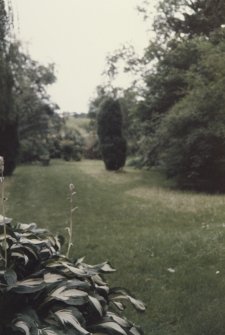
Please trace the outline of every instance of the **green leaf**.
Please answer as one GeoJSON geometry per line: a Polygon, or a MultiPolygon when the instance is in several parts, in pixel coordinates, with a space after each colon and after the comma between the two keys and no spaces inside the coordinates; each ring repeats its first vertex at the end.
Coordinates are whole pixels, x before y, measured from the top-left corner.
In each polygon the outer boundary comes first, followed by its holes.
{"type": "Polygon", "coordinates": [[[107,312],[107,316],[110,317],[110,318],[121,326],[125,328],[130,327],[130,323],[125,319],[124,319],[121,317],[111,312],[107,312]]]}
{"type": "Polygon", "coordinates": [[[32,293],[42,290],[46,285],[43,280],[42,278],[31,278],[21,281],[17,281],[15,286],[9,289],[12,291],[21,294],[32,293]]]}
{"type": "Polygon", "coordinates": [[[91,334],[86,330],[84,329],[78,321],[76,317],[74,315],[72,311],[73,310],[65,309],[61,309],[63,310],[58,310],[55,314],[63,325],[67,323],[68,323],[74,327],[81,335],[84,334],[84,335],[91,334]]]}
{"type": "Polygon", "coordinates": [[[16,284],[17,279],[17,275],[15,271],[11,269],[7,269],[4,274],[4,276],[6,283],[10,286],[12,286],[16,284]]]}
{"type": "Polygon", "coordinates": [[[103,314],[103,311],[102,306],[97,298],[94,297],[89,295],[89,297],[88,297],[91,303],[95,308],[100,316],[104,315],[103,314]]]}
{"type": "Polygon", "coordinates": [[[65,277],[59,274],[55,273],[48,272],[44,274],[44,279],[45,283],[50,284],[50,283],[54,283],[62,280],[66,278],[65,277]]]}
{"type": "Polygon", "coordinates": [[[131,335],[140,335],[144,333],[140,332],[139,331],[136,327],[135,327],[133,326],[129,331],[131,335]]]}
{"type": "Polygon", "coordinates": [[[15,327],[21,329],[24,333],[26,335],[30,335],[30,328],[28,324],[24,321],[17,321],[14,325],[15,327]]]}
{"type": "Polygon", "coordinates": [[[99,331],[107,334],[118,335],[127,335],[127,332],[119,325],[115,322],[111,321],[107,322],[103,322],[103,323],[92,326],[91,329],[93,331],[99,331]]]}
{"type": "Polygon", "coordinates": [[[86,292],[73,288],[67,287],[66,284],[63,286],[61,286],[51,292],[46,300],[46,302],[53,300],[57,300],[62,301],[68,304],[76,306],[77,305],[84,305],[88,300],[88,295],[86,292]]]}
{"type": "Polygon", "coordinates": [[[143,302],[142,301],[135,298],[128,293],[128,291],[122,288],[113,288],[112,290],[111,288],[109,294],[112,295],[116,295],[110,300],[114,301],[118,299],[125,299],[131,302],[131,303],[137,310],[141,311],[145,311],[146,308],[143,302]]]}

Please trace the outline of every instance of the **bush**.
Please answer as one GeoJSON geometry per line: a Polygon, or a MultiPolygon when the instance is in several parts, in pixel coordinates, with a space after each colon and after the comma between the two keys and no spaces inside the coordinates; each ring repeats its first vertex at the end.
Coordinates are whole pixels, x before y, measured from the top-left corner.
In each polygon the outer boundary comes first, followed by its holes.
{"type": "Polygon", "coordinates": [[[122,133],[122,129],[123,121],[122,114],[120,106],[119,101],[114,99],[108,96],[101,104],[97,119],[98,125],[98,134],[102,156],[107,170],[117,170],[121,168],[125,165],[126,157],[126,141],[122,133]]]}
{"type": "Polygon", "coordinates": [[[204,94],[200,91],[192,93],[173,108],[169,114],[164,120],[161,126],[159,136],[161,141],[164,141],[161,154],[160,156],[165,165],[168,177],[174,177],[179,187],[211,192],[225,192],[225,138],[224,93],[219,90],[215,87],[215,90],[208,89],[204,94]]]}
{"type": "Polygon", "coordinates": [[[83,149],[83,139],[79,132],[75,130],[67,130],[63,136],[61,141],[60,144],[61,156],[64,160],[68,161],[72,160],[79,161],[82,159],[83,149]]]}
{"type": "Polygon", "coordinates": [[[102,157],[99,142],[97,135],[93,132],[92,132],[86,137],[85,141],[84,154],[85,158],[90,159],[101,159],[102,157]]]}
{"type": "Polygon", "coordinates": [[[124,138],[122,137],[114,137],[112,138],[108,137],[110,138],[105,138],[104,143],[102,143],[100,148],[101,148],[102,155],[106,169],[109,170],[117,170],[124,166],[125,165],[126,157],[126,142],[124,138]]]}

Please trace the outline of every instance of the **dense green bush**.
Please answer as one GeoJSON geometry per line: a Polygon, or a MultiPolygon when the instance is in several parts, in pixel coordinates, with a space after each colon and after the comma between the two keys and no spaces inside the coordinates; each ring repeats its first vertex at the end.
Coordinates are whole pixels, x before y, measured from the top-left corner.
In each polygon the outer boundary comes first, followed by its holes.
{"type": "Polygon", "coordinates": [[[119,101],[114,99],[108,96],[102,103],[97,117],[98,129],[98,134],[100,143],[100,147],[102,155],[105,165],[106,169],[111,170],[117,170],[121,168],[125,165],[126,157],[126,153],[127,147],[125,138],[123,136],[122,125],[123,127],[123,119],[119,101]]]}
{"type": "Polygon", "coordinates": [[[224,109],[225,103],[224,56],[215,53],[205,57],[200,74],[194,68],[192,74],[192,85],[187,95],[177,104],[174,107],[162,122],[158,136],[159,143],[161,140],[161,151],[160,156],[165,165],[168,176],[175,177],[177,184],[181,187],[213,192],[218,191],[225,191],[225,116],[224,109]],[[211,62],[214,62],[214,68],[211,68],[211,62]]]}
{"type": "Polygon", "coordinates": [[[88,159],[101,159],[102,157],[99,142],[97,135],[95,133],[91,132],[87,137],[85,140],[84,153],[84,157],[88,159]]]}
{"type": "Polygon", "coordinates": [[[65,129],[64,133],[60,142],[61,157],[65,160],[68,161],[72,160],[79,161],[81,160],[83,152],[83,148],[84,142],[82,137],[78,130],[71,130],[65,129]]]}
{"type": "Polygon", "coordinates": [[[42,138],[37,136],[36,138],[32,136],[27,138],[20,141],[19,159],[21,163],[31,163],[31,162],[40,160],[40,157],[44,155],[49,155],[48,145],[47,145],[46,141],[43,142],[42,138]]]}

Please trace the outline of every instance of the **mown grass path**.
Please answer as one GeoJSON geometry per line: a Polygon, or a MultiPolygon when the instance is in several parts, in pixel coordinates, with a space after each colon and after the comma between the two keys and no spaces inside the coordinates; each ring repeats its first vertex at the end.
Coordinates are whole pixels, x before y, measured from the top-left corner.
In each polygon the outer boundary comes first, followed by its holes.
{"type": "Polygon", "coordinates": [[[34,166],[21,166],[17,168],[13,177],[6,179],[8,198],[7,215],[20,222],[35,222],[55,233],[63,234],[68,241],[65,228],[68,224],[69,203],[68,198],[68,184],[74,183],[77,193],[75,199],[78,209],[74,215],[74,229],[72,254],[74,258],[85,256],[88,263],[93,264],[108,260],[119,270],[107,279],[114,286],[123,286],[128,288],[148,305],[146,314],[137,314],[128,308],[128,317],[143,326],[146,335],[168,335],[172,334],[183,335],[224,335],[225,321],[225,195],[209,195],[181,192],[169,189],[169,183],[156,171],[143,171],[126,168],[124,173],[106,172],[101,161],[84,161],[77,163],[68,163],[61,161],[53,161],[49,167],[34,166]]]}

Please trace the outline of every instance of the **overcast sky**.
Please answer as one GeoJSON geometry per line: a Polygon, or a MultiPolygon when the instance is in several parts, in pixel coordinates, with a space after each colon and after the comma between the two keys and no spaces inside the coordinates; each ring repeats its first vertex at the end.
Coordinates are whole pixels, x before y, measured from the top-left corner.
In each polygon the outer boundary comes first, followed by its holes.
{"type": "MultiPolygon", "coordinates": [[[[33,58],[43,63],[50,62],[54,62],[56,65],[57,82],[48,89],[53,101],[59,105],[62,111],[76,112],[80,113],[88,111],[88,106],[89,100],[94,94],[96,86],[102,82],[101,75],[104,69],[106,55],[126,43],[132,44],[139,54],[146,47],[149,37],[147,31],[147,27],[141,16],[136,9],[137,4],[140,4],[141,0],[12,0],[14,11],[15,30],[20,40],[25,42],[24,46],[33,58]]],[[[151,3],[156,2],[152,0],[151,3]]]]}

